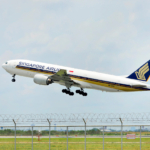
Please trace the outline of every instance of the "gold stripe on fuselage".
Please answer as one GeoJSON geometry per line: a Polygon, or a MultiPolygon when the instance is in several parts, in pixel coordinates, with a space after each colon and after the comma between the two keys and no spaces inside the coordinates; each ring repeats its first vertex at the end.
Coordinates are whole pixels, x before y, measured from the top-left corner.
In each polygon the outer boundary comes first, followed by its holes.
{"type": "Polygon", "coordinates": [[[141,91],[141,89],[136,89],[131,87],[127,87],[127,85],[125,88],[125,85],[114,84],[106,82],[105,83],[101,83],[104,81],[91,81],[87,80],[79,79],[72,77],[71,78],[72,80],[76,80],[86,82],[88,83],[97,85],[106,87],[115,89],[123,91],[141,91]]]}
{"type": "MultiPolygon", "coordinates": [[[[95,81],[94,79],[86,79],[86,77],[84,78],[85,77],[81,77],[83,78],[71,75],[69,75],[72,80],[76,80],[89,83],[92,84],[93,84],[106,87],[115,89],[123,91],[146,91],[146,89],[136,88],[130,86],[117,84],[118,83],[111,83],[104,81],[97,81],[99,80],[95,81]]],[[[30,69],[26,67],[26,68],[24,67],[18,66],[15,68],[22,70],[30,71],[33,72],[42,73],[47,75],[51,75],[56,74],[48,71],[43,71],[39,70],[39,71],[35,69],[34,68],[30,69]]]]}

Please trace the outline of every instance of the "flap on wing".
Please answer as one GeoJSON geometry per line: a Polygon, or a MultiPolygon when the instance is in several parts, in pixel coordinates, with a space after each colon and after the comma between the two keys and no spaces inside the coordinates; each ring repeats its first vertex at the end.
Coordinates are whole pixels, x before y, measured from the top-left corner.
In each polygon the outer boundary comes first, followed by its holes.
{"type": "Polygon", "coordinates": [[[138,84],[140,85],[138,85],[137,83],[136,85],[132,85],[132,87],[137,87],[146,88],[148,86],[145,85],[138,84]]]}
{"type": "Polygon", "coordinates": [[[66,70],[61,69],[61,70],[58,71],[58,72],[51,76],[51,79],[56,80],[62,80],[66,81],[71,80],[69,76],[68,75],[66,70]]]}
{"type": "Polygon", "coordinates": [[[60,70],[56,73],[50,77],[51,79],[55,81],[61,83],[59,84],[63,84],[68,88],[69,88],[73,85],[79,85],[79,84],[72,80],[69,75],[68,75],[66,70],[60,69],[62,70],[60,70]]]}
{"type": "Polygon", "coordinates": [[[62,69],[58,71],[55,75],[61,76],[66,75],[67,75],[67,71],[62,69]]]}

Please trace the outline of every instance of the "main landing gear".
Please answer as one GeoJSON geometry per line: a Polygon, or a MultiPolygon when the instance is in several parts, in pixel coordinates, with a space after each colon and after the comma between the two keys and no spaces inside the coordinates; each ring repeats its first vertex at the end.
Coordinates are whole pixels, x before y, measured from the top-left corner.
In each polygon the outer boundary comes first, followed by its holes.
{"type": "MultiPolygon", "coordinates": [[[[64,89],[63,88],[62,93],[65,93],[71,96],[75,95],[74,94],[72,91],[71,93],[69,87],[68,89],[64,89]]],[[[79,95],[87,96],[87,93],[83,91],[82,87],[81,90],[76,90],[76,93],[81,94],[79,95]]]]}
{"type": "Polygon", "coordinates": [[[76,90],[76,93],[81,94],[79,95],[87,96],[87,93],[83,91],[82,87],[81,90],[76,90]]]}
{"type": "Polygon", "coordinates": [[[15,79],[16,74],[15,74],[11,77],[13,77],[12,82],[13,82],[17,81],[15,79]]]}
{"type": "Polygon", "coordinates": [[[74,94],[73,92],[70,92],[70,89],[66,90],[68,89],[63,89],[62,92],[67,94],[71,96],[75,95],[74,94]]]}

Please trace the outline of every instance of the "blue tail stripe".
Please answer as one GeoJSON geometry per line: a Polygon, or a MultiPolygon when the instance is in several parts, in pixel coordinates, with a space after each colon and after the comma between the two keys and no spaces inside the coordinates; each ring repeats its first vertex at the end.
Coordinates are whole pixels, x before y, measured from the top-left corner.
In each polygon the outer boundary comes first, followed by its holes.
{"type": "Polygon", "coordinates": [[[142,81],[148,81],[148,80],[150,76],[150,60],[147,62],[134,72],[130,75],[126,78],[128,78],[142,81]]]}

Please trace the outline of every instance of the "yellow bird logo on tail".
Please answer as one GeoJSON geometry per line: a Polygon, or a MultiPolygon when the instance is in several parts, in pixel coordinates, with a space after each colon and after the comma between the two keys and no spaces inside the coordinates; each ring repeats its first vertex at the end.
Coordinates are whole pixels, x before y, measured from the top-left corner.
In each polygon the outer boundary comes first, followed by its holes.
{"type": "Polygon", "coordinates": [[[149,66],[147,62],[143,67],[139,69],[140,70],[135,72],[135,73],[138,79],[142,80],[146,80],[145,75],[149,70],[149,66]]]}

